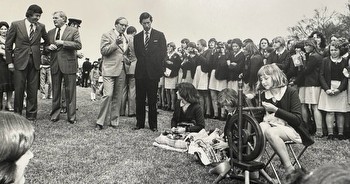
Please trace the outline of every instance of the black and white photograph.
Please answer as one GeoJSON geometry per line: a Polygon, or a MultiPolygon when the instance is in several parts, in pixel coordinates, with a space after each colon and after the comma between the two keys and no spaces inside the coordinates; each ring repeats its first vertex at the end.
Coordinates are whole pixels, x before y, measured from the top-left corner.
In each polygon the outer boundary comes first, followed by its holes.
{"type": "Polygon", "coordinates": [[[163,184],[167,183],[184,184],[340,184],[350,183],[350,0],[307,0],[250,0],[102,0],[96,1],[2,0],[0,7],[0,184],[163,184]]]}

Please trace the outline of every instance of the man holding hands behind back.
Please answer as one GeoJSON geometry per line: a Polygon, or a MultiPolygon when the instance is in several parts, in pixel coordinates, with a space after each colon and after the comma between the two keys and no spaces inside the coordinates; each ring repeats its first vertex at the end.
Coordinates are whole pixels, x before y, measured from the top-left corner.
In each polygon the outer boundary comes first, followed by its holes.
{"type": "Polygon", "coordinates": [[[61,107],[61,84],[63,78],[66,87],[65,90],[67,109],[67,116],[68,122],[72,124],[76,123],[76,74],[78,66],[77,55],[77,50],[81,50],[82,46],[79,33],[77,28],[68,26],[66,25],[67,17],[65,13],[61,11],[58,11],[53,13],[53,20],[55,28],[49,31],[48,34],[50,44],[47,48],[51,54],[51,73],[52,79],[53,97],[52,102],[51,121],[55,122],[59,120],[59,118],[61,107]]]}
{"type": "Polygon", "coordinates": [[[153,131],[157,131],[157,108],[156,110],[158,82],[163,73],[162,65],[167,55],[166,41],[165,37],[163,33],[154,29],[153,30],[151,26],[153,19],[149,13],[145,12],[140,15],[139,20],[140,24],[142,25],[144,30],[137,34],[134,38],[134,45],[135,53],[137,60],[135,72],[136,86],[136,115],[137,123],[133,130],[143,129],[145,125],[145,106],[146,98],[147,96],[149,109],[148,114],[149,128],[153,131]]]}

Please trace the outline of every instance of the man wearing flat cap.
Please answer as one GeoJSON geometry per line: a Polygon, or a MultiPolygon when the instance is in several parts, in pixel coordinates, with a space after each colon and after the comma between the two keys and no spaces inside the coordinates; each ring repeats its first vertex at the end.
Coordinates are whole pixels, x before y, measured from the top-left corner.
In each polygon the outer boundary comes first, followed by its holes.
{"type": "Polygon", "coordinates": [[[69,18],[68,21],[68,26],[79,28],[81,23],[82,23],[82,20],[73,18],[69,18]]]}
{"type": "Polygon", "coordinates": [[[6,61],[10,70],[14,71],[14,83],[15,87],[14,108],[15,113],[22,114],[24,95],[25,90],[27,93],[26,118],[32,121],[36,121],[38,107],[37,104],[37,94],[39,86],[39,74],[41,59],[40,43],[42,38],[44,41],[44,45],[48,45],[48,37],[44,24],[38,22],[43,12],[40,6],[34,4],[29,7],[26,13],[26,18],[23,20],[16,21],[12,23],[7,34],[5,46],[6,61]]]}

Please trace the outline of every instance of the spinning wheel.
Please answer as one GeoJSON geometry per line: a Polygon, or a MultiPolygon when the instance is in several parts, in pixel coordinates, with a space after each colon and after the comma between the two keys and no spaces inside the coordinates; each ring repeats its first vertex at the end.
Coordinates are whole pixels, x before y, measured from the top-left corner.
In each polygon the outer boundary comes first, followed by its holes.
{"type": "MultiPolygon", "coordinates": [[[[258,107],[243,107],[243,83],[241,78],[238,84],[238,105],[236,110],[235,110],[234,114],[226,124],[225,127],[225,135],[227,136],[229,147],[229,151],[231,170],[234,170],[234,166],[244,170],[244,179],[246,184],[250,182],[249,176],[249,172],[258,171],[264,167],[264,163],[253,161],[263,152],[265,145],[265,139],[263,135],[262,131],[258,123],[254,117],[253,111],[258,110],[262,110],[264,109],[261,105],[260,91],[259,94],[259,98],[258,107]]],[[[220,174],[214,182],[214,183],[218,183],[226,174],[227,173],[220,174]]]]}
{"type": "MultiPolygon", "coordinates": [[[[242,146],[242,161],[252,161],[255,159],[263,152],[265,144],[265,139],[257,121],[251,115],[246,113],[242,113],[242,130],[241,134],[242,146]]],[[[239,120],[238,114],[235,114],[227,123],[225,127],[225,132],[228,138],[230,147],[230,153],[232,149],[233,157],[238,158],[239,154],[238,146],[239,146],[238,118],[239,120]]]]}

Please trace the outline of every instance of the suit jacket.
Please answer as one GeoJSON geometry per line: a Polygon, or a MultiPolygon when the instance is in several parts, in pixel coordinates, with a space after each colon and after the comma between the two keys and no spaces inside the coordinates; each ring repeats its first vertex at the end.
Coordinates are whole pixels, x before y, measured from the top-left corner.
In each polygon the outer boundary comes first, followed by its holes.
{"type": "MultiPolygon", "coordinates": [[[[80,50],[82,47],[81,41],[80,40],[80,36],[77,28],[67,26],[63,32],[61,38],[64,42],[63,46],[61,46],[55,51],[51,51],[51,70],[52,74],[56,74],[59,70],[60,71],[65,74],[73,74],[77,73],[78,63],[76,50],[80,50]]],[[[56,27],[48,32],[48,35],[50,43],[51,44],[55,42],[56,32],[56,27]]]]}
{"type": "Polygon", "coordinates": [[[144,32],[142,31],[136,35],[135,34],[134,40],[134,44],[135,54],[137,58],[135,73],[135,78],[144,78],[146,77],[150,79],[159,79],[163,75],[163,71],[162,67],[166,57],[167,56],[166,41],[165,37],[163,33],[154,29],[152,29],[150,34],[150,38],[147,51],[145,50],[144,41],[144,32]]]}
{"type": "Polygon", "coordinates": [[[44,45],[48,45],[48,36],[45,27],[45,25],[40,23],[36,23],[36,27],[33,38],[34,39],[30,40],[28,34],[25,23],[25,19],[13,22],[8,30],[5,44],[5,48],[6,60],[7,64],[13,63],[16,70],[24,70],[28,64],[30,53],[32,53],[34,66],[38,71],[40,68],[41,58],[41,54],[40,47],[41,37],[44,41],[44,45]],[[15,44],[15,48],[13,50],[13,44],[15,44]]]}
{"type": "MultiPolygon", "coordinates": [[[[102,35],[100,47],[100,51],[102,55],[103,59],[102,68],[102,75],[105,76],[114,77],[119,76],[122,71],[123,67],[123,61],[125,52],[123,49],[123,44],[119,44],[119,47],[116,43],[116,40],[118,36],[113,29],[108,32],[102,35]]],[[[128,38],[124,36],[124,37],[127,42],[128,46],[130,45],[129,40],[128,38]]]]}

